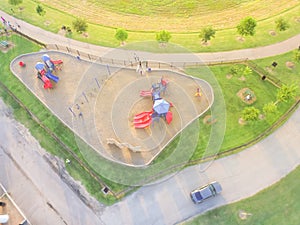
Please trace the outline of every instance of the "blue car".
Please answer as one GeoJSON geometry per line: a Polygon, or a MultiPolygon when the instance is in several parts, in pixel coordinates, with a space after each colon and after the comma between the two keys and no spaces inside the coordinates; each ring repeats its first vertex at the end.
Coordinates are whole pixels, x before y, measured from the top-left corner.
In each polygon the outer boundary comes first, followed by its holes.
{"type": "Polygon", "coordinates": [[[207,199],[215,196],[221,193],[222,192],[222,188],[220,184],[218,182],[214,181],[204,186],[198,188],[194,190],[190,193],[191,198],[193,201],[193,202],[197,204],[202,202],[207,199]]]}

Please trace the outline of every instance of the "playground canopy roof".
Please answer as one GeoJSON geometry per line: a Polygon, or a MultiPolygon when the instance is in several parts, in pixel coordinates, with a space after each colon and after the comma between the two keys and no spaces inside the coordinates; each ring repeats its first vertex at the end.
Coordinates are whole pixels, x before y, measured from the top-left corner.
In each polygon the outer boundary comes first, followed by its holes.
{"type": "Polygon", "coordinates": [[[165,114],[169,111],[170,105],[170,103],[169,103],[163,99],[158,99],[160,100],[157,100],[154,102],[153,109],[156,113],[161,114],[165,114]]]}
{"type": "Polygon", "coordinates": [[[40,71],[43,70],[45,65],[43,63],[39,62],[37,62],[35,68],[40,71]]]}

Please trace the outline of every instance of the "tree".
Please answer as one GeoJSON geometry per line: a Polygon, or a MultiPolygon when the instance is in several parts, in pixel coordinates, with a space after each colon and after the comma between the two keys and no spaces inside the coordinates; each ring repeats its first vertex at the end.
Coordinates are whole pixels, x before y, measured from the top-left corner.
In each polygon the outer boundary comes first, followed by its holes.
{"type": "Polygon", "coordinates": [[[125,40],[126,41],[128,37],[128,35],[127,31],[121,28],[119,28],[116,30],[115,37],[115,38],[123,44],[125,40]]]}
{"type": "Polygon", "coordinates": [[[240,24],[237,27],[237,32],[242,36],[253,36],[255,34],[255,30],[256,26],[257,25],[256,20],[251,17],[248,16],[241,20],[240,24]]]}
{"type": "Polygon", "coordinates": [[[263,106],[263,110],[264,114],[272,114],[277,112],[278,111],[277,106],[274,102],[269,102],[271,103],[268,103],[263,106]]]}
{"type": "Polygon", "coordinates": [[[203,28],[200,33],[199,36],[202,40],[203,42],[207,43],[207,41],[212,40],[210,39],[215,37],[215,35],[216,31],[211,27],[205,27],[207,28],[203,28]]]}
{"type": "Polygon", "coordinates": [[[16,6],[17,5],[21,4],[23,1],[24,0],[8,0],[9,4],[16,6]]]}
{"type": "Polygon", "coordinates": [[[73,22],[73,28],[74,28],[76,32],[81,33],[86,31],[88,26],[86,21],[82,18],[78,18],[74,21],[73,22]]]}
{"type": "Polygon", "coordinates": [[[283,18],[282,17],[278,18],[275,22],[276,26],[276,29],[280,31],[284,31],[288,29],[289,27],[289,23],[283,18]]]}
{"type": "Polygon", "coordinates": [[[246,121],[253,121],[257,120],[260,112],[260,110],[254,107],[246,107],[242,112],[242,119],[244,119],[246,121]]]}
{"type": "Polygon", "coordinates": [[[300,62],[300,48],[299,50],[295,50],[294,55],[294,59],[296,62],[300,62]]]}
{"type": "Polygon", "coordinates": [[[243,71],[242,73],[242,77],[244,78],[251,75],[252,73],[252,69],[248,66],[246,66],[243,71]]]}
{"type": "Polygon", "coordinates": [[[278,91],[277,94],[277,100],[275,104],[277,104],[279,102],[287,102],[294,98],[296,96],[298,87],[297,86],[296,84],[286,85],[284,83],[278,91]]]}
{"type": "Polygon", "coordinates": [[[231,65],[230,72],[233,76],[237,75],[240,71],[240,69],[237,65],[233,65],[232,67],[231,65]]]}
{"type": "Polygon", "coordinates": [[[46,12],[42,6],[41,5],[37,5],[36,10],[36,11],[40,16],[44,16],[46,12]]]}
{"type": "Polygon", "coordinates": [[[167,30],[163,30],[158,33],[156,33],[156,40],[160,43],[164,44],[168,43],[172,36],[171,36],[170,32],[166,31],[167,30]]]}

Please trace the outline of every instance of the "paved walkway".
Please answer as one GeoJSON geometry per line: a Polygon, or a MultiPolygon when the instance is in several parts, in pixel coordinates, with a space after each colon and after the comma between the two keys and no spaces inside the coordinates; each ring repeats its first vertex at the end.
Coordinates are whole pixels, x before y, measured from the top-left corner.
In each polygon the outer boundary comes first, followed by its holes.
{"type": "MultiPolygon", "coordinates": [[[[300,151],[298,147],[300,135],[300,109],[298,108],[288,122],[267,138],[255,145],[240,153],[209,163],[198,166],[189,167],[167,180],[153,185],[143,187],[120,202],[104,209],[100,219],[106,224],[173,224],[210,209],[239,200],[252,195],[274,183],[294,169],[300,163],[300,151]],[[189,191],[200,185],[213,180],[217,180],[222,184],[224,191],[221,195],[201,205],[194,205],[189,198],[189,191]]],[[[280,54],[299,47],[300,34],[290,39],[273,45],[260,48],[239,50],[228,52],[195,54],[205,62],[233,60],[241,58],[255,59],[280,54]]],[[[21,27],[22,32],[45,43],[57,43],[75,48],[81,51],[101,56],[108,53],[111,49],[87,44],[68,39],[45,31],[13,18],[0,11],[0,14],[13,23],[17,22],[21,27]]],[[[43,186],[39,195],[46,196],[42,193],[47,193],[49,200],[52,204],[60,207],[61,212],[54,217],[60,216],[60,223],[68,220],[67,224],[101,224],[101,222],[92,215],[86,215],[76,223],[69,217],[78,213],[90,213],[86,209],[81,212],[76,210],[71,213],[73,206],[79,204],[78,199],[71,197],[66,201],[66,197],[58,198],[51,197],[51,188],[61,181],[53,181],[52,185],[43,186]],[[95,219],[92,223],[86,219],[90,216],[95,219]]],[[[164,61],[185,61],[186,54],[157,54],[157,59],[164,61]]],[[[49,218],[54,216],[53,212],[49,212],[48,208],[43,211],[44,218],[49,218]]],[[[27,218],[38,221],[39,216],[31,213],[27,218]]],[[[20,194],[20,188],[12,186],[13,194],[20,194]]],[[[70,190],[65,189],[65,195],[69,196],[70,190]]],[[[41,170],[39,176],[47,176],[41,170]]],[[[34,166],[31,172],[36,173],[34,166]]]]}
{"type": "MultiPolygon", "coordinates": [[[[186,62],[198,60],[206,63],[220,61],[230,61],[240,59],[258,59],[281,54],[295,49],[300,46],[300,34],[299,34],[289,39],[272,45],[250,49],[246,49],[223,52],[211,53],[198,53],[192,54],[194,57],[189,54],[151,54],[153,58],[148,59],[148,54],[144,52],[138,52],[138,56],[143,59],[154,60],[165,62],[186,62]]],[[[133,55],[125,51],[121,55],[120,52],[114,54],[115,49],[103,47],[81,42],[67,38],[66,37],[49,32],[20,20],[14,18],[0,10],[0,15],[2,16],[13,25],[19,24],[21,28],[19,30],[23,33],[45,44],[57,44],[69,47],[97,56],[103,56],[107,54],[115,59],[126,60],[133,59],[133,55]]]]}

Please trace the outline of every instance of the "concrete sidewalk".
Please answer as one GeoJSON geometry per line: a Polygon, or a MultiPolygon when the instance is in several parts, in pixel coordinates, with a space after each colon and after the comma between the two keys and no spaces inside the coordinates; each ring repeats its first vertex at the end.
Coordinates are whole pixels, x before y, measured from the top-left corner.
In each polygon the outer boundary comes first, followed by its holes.
{"type": "MultiPolygon", "coordinates": [[[[164,62],[188,62],[197,59],[205,63],[225,61],[231,61],[241,59],[257,59],[282,54],[300,47],[300,34],[299,34],[289,39],[272,45],[257,48],[236,50],[224,52],[208,53],[196,53],[192,54],[188,53],[168,54],[151,54],[154,56],[152,60],[156,60],[164,62]],[[194,55],[196,57],[190,57],[190,55],[194,55]]],[[[90,54],[98,56],[102,56],[116,50],[115,49],[94,45],[70,39],[60,35],[49,32],[20,20],[13,17],[0,10],[0,15],[2,16],[13,25],[19,24],[21,29],[17,29],[22,33],[35,39],[44,44],[57,44],[78,50],[90,54]]],[[[111,56],[115,59],[122,60],[128,60],[128,57],[133,57],[133,54],[128,55],[128,51],[122,50],[123,54],[116,53],[111,56]]],[[[146,60],[148,55],[146,52],[138,52],[138,56],[146,60]]]]}

